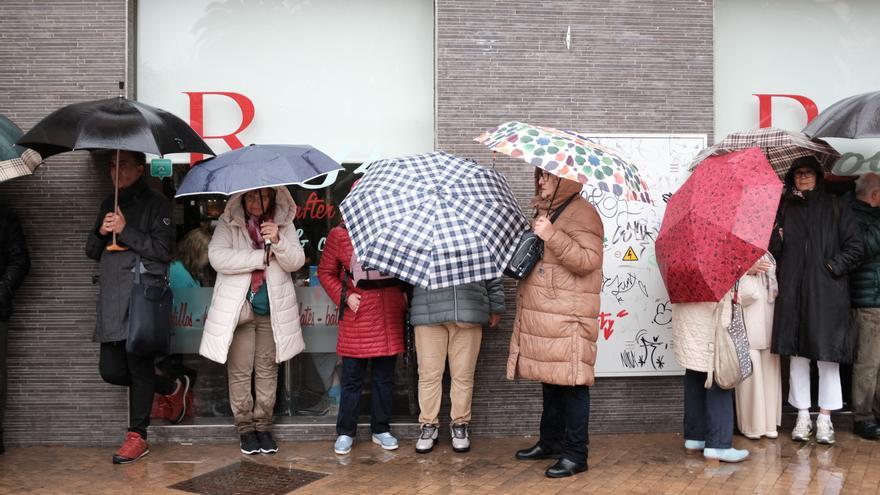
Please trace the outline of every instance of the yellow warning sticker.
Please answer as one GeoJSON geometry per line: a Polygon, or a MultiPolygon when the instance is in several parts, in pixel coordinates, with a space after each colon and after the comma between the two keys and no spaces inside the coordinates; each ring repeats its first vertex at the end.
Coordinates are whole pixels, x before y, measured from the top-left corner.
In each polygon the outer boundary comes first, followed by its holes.
{"type": "Polygon", "coordinates": [[[626,252],[622,259],[624,261],[638,261],[639,259],[635,253],[632,247],[629,247],[626,252]]]}

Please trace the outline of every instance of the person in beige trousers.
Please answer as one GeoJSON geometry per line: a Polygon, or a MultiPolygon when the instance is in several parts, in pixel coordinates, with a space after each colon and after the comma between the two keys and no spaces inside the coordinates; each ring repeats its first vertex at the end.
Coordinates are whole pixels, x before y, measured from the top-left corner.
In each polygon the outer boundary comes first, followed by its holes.
{"type": "Polygon", "coordinates": [[[241,452],[246,454],[275,453],[279,449],[271,434],[279,364],[290,359],[304,350],[297,299],[291,274],[304,264],[305,256],[293,221],[297,207],[285,186],[248,191],[231,197],[209,244],[209,259],[217,277],[199,351],[201,355],[219,363],[227,363],[230,404],[240,439],[241,452]],[[253,377],[256,400],[252,396],[251,378],[253,377]],[[265,247],[269,240],[271,244],[268,256],[265,247]]]}
{"type": "Polygon", "coordinates": [[[743,315],[750,346],[750,354],[753,364],[753,374],[737,386],[735,392],[737,427],[743,435],[750,439],[777,438],[777,427],[781,421],[781,408],[782,404],[780,360],[778,355],[770,353],[770,345],[773,323],[774,303],[778,290],[775,273],[777,265],[771,254],[767,253],[740,279],[739,294],[743,310],[743,315]]]}
{"type": "Polygon", "coordinates": [[[432,290],[414,287],[410,312],[410,321],[415,327],[415,342],[419,372],[420,434],[415,447],[417,453],[427,453],[433,449],[438,438],[439,414],[442,392],[442,379],[448,358],[451,381],[450,393],[451,411],[450,435],[453,450],[460,453],[468,451],[470,447],[468,427],[471,420],[471,408],[475,368],[480,349],[483,324],[496,328],[505,309],[505,301],[502,279],[497,279],[432,290]]]}

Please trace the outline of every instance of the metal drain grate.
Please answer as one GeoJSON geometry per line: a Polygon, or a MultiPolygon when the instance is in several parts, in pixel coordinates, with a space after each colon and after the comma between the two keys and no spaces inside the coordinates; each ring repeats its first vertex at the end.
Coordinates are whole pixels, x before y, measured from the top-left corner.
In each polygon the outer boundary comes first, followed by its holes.
{"type": "Polygon", "coordinates": [[[169,486],[169,488],[197,494],[214,495],[283,495],[323,478],[326,474],[296,469],[290,469],[270,466],[248,461],[242,461],[169,486]]]}

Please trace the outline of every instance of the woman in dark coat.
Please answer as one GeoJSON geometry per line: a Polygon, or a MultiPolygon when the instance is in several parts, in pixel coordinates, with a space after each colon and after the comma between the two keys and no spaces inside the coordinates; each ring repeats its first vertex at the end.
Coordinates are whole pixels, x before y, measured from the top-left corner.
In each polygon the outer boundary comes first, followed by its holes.
{"type": "Polygon", "coordinates": [[[823,189],[823,170],[814,157],[805,157],[795,160],[785,179],[786,188],[779,209],[769,249],[778,262],[777,274],[780,292],[776,302],[771,348],[773,353],[790,357],[790,385],[789,402],[799,410],[798,419],[792,434],[794,440],[807,441],[814,430],[809,415],[811,405],[809,361],[816,360],[819,371],[819,414],[816,424],[816,438],[819,443],[834,443],[834,434],[829,411],[842,408],[842,397],[838,363],[851,363],[853,346],[848,274],[861,260],[864,249],[858,224],[847,203],[823,189]]]}

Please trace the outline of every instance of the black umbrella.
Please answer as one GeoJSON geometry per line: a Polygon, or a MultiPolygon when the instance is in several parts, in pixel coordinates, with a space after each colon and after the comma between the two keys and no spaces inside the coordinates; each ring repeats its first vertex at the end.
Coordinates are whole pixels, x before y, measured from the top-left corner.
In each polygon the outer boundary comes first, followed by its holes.
{"type": "MultiPolygon", "coordinates": [[[[38,151],[44,158],[64,152],[79,150],[116,150],[118,163],[119,151],[124,150],[161,155],[179,153],[215,154],[195,131],[179,118],[168,112],[121,96],[114,98],[77,103],[58,109],[41,120],[27,133],[18,140],[16,144],[38,151]]],[[[112,244],[106,248],[111,251],[126,250],[116,244],[116,236],[114,232],[112,244]]],[[[118,188],[115,188],[114,213],[118,206],[118,188]]]]}
{"type": "Polygon", "coordinates": [[[121,97],[84,102],[69,105],[55,111],[43,119],[18,140],[17,144],[38,151],[44,158],[67,151],[104,149],[136,151],[159,155],[179,153],[197,153],[214,155],[213,151],[191,127],[178,117],[166,111],[121,97]]]}
{"type": "Polygon", "coordinates": [[[837,102],[822,112],[803,129],[804,133],[812,138],[880,138],[880,90],[849,97],[837,102]]]}

